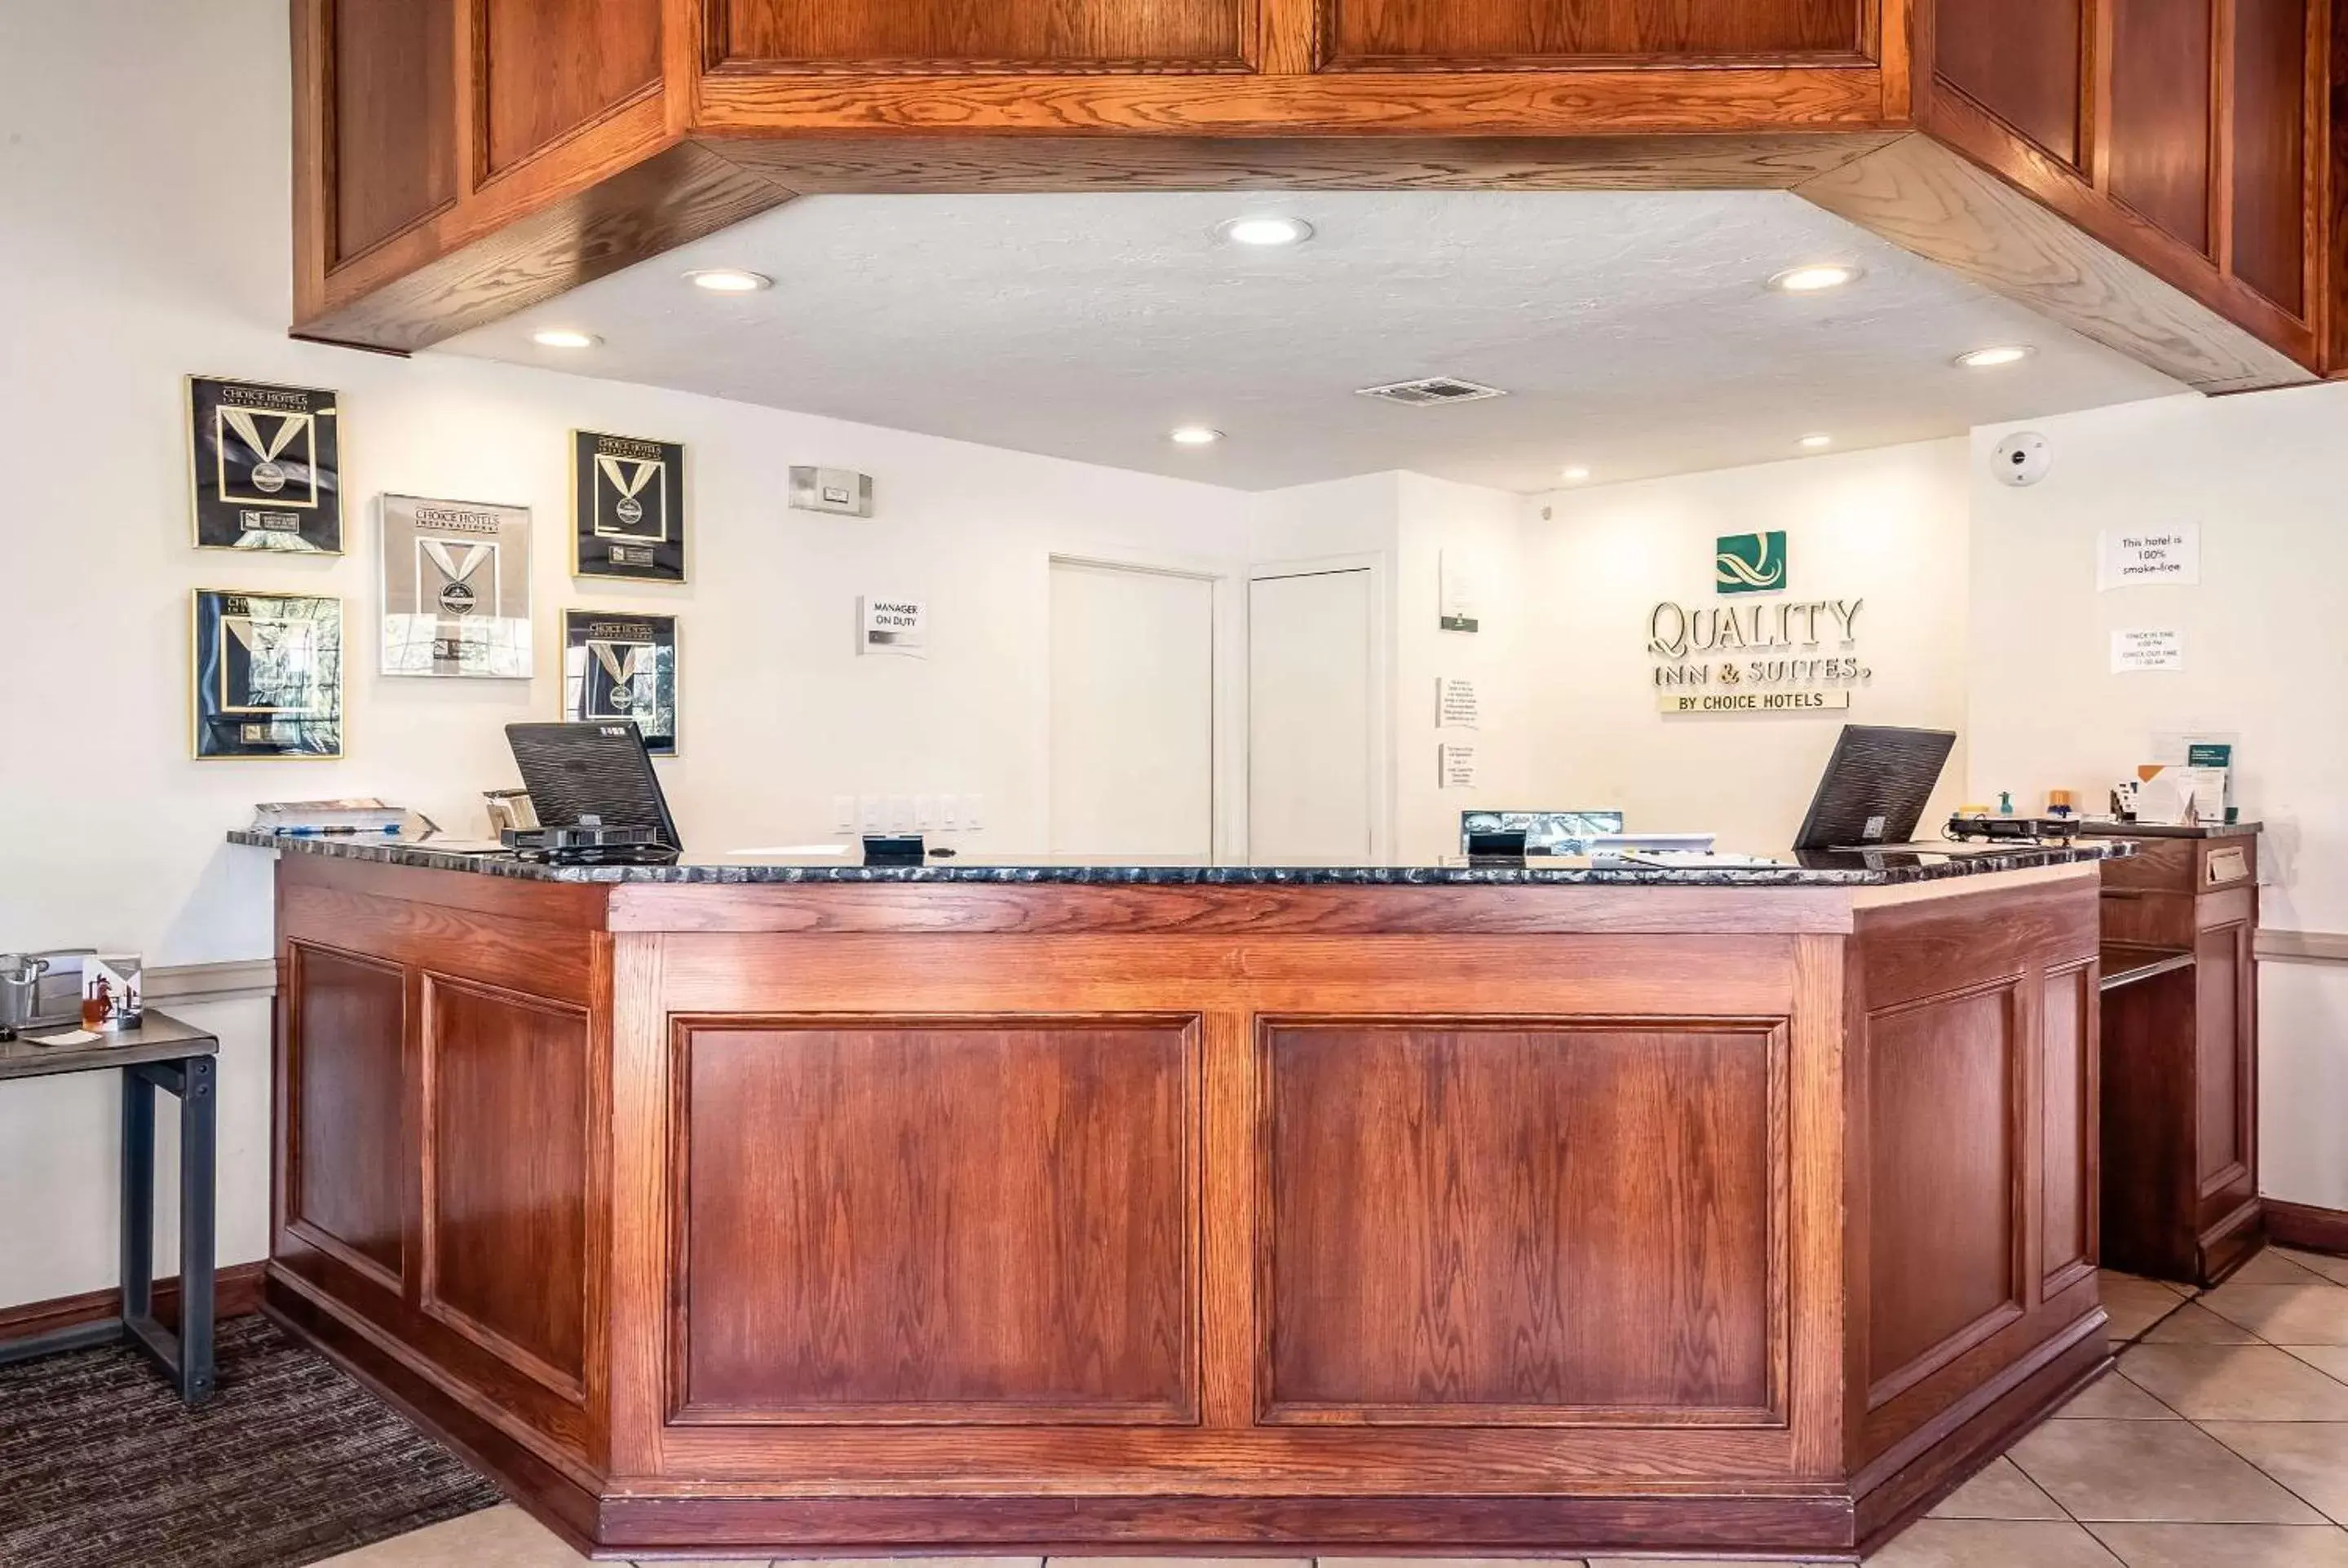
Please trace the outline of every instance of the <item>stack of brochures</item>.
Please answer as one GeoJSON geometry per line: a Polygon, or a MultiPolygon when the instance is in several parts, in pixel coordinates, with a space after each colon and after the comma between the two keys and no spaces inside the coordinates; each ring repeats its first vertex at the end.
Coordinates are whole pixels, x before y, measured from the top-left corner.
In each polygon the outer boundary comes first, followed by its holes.
{"type": "Polygon", "coordinates": [[[400,835],[408,831],[410,821],[422,822],[428,830],[430,824],[405,808],[369,797],[317,801],[262,803],[255,805],[252,832],[288,835],[400,835]]]}

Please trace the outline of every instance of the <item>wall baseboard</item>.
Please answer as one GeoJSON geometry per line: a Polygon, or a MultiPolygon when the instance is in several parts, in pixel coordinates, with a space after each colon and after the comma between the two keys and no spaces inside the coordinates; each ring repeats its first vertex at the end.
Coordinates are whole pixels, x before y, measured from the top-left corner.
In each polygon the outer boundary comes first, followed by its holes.
{"type": "Polygon", "coordinates": [[[276,991],[276,965],[273,958],[152,967],[144,975],[146,999],[156,1005],[271,997],[276,991]]]}
{"type": "Polygon", "coordinates": [[[2348,1256],[2348,1211],[2334,1210],[2268,1198],[2261,1201],[2270,1242],[2311,1252],[2348,1256]]]}
{"type": "MultiPolygon", "coordinates": [[[[75,1296],[0,1308],[0,1340],[30,1337],[102,1320],[117,1314],[120,1299],[118,1288],[111,1287],[75,1296]]],[[[265,1262],[252,1262],[220,1267],[215,1276],[215,1317],[218,1321],[260,1310],[265,1262]]],[[[154,1296],[157,1317],[166,1327],[177,1327],[180,1280],[176,1276],[155,1281],[154,1296]]]]}
{"type": "Polygon", "coordinates": [[[2260,929],[2256,936],[2256,952],[2260,958],[2308,963],[2348,963],[2348,933],[2274,929],[2260,929]]]}

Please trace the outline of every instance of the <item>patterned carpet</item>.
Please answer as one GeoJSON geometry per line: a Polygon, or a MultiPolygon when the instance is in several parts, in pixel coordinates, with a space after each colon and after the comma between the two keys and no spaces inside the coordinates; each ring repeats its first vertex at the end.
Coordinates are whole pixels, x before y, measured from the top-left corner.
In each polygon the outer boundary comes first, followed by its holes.
{"type": "Polygon", "coordinates": [[[218,1392],[202,1409],[187,1411],[137,1353],[118,1347],[78,1352],[0,1368],[0,1564],[7,1568],[293,1568],[498,1503],[497,1489],[321,1357],[297,1346],[258,1317],[241,1317],[220,1326],[218,1392]]]}

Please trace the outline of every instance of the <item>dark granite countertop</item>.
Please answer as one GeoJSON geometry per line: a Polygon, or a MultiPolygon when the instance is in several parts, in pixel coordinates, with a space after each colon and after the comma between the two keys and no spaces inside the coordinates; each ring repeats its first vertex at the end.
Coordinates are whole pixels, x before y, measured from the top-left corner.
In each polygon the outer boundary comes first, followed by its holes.
{"type": "Polygon", "coordinates": [[[511,857],[436,849],[429,841],[410,843],[345,837],[285,837],[232,830],[231,843],[300,854],[548,882],[598,884],[808,884],[924,883],[1162,886],[1464,886],[1494,885],[1859,887],[1908,884],[2127,857],[2137,853],[2133,843],[2108,839],[2076,845],[1915,845],[1859,852],[1787,855],[1776,865],[1666,866],[1601,864],[1573,858],[1404,866],[1222,866],[1195,863],[1140,864],[1042,857],[996,861],[968,856],[915,865],[865,866],[850,856],[747,853],[664,866],[552,866],[511,857]]]}

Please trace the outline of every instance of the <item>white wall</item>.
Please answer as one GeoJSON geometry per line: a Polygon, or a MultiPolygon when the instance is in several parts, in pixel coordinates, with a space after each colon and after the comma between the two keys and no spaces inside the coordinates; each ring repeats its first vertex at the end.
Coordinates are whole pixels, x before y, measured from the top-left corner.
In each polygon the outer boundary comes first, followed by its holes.
{"type": "MultiPolygon", "coordinates": [[[[2209,399],[2180,397],[2034,422],[2054,446],[2051,477],[2034,488],[2010,489],[1991,478],[1986,456],[2013,425],[1976,431],[1970,484],[1976,586],[1970,642],[1972,776],[1976,791],[2014,788],[2018,803],[2036,804],[2047,787],[2074,787],[2093,802],[2149,754],[2155,733],[2201,729],[2239,733],[2237,799],[2246,816],[2265,820],[2262,923],[2271,929],[2348,933],[2348,635],[2343,635],[2338,565],[2348,547],[2348,384],[2209,399]],[[2095,560],[2098,530],[2198,523],[2203,551],[2199,586],[2139,586],[2098,592],[2095,560]],[[2107,652],[2110,630],[2167,627],[2185,633],[2183,671],[2113,674],[2107,652]]],[[[2263,1190],[2281,1198],[2348,1210],[2348,966],[2270,961],[2261,968],[2263,1190]]]]}
{"type": "MultiPolygon", "coordinates": [[[[268,856],[221,844],[259,799],[370,793],[414,804],[456,830],[483,831],[477,791],[513,781],[501,724],[557,715],[559,610],[581,604],[674,610],[683,618],[682,755],[661,769],[691,843],[705,850],[830,837],[835,794],[981,794],[988,851],[1033,852],[1045,843],[1047,558],[1052,553],[1246,565],[1248,522],[1241,497],[1220,489],[637,387],[427,354],[407,361],[290,342],[287,16],[282,0],[109,0],[107,5],[0,12],[0,424],[18,456],[9,496],[0,621],[41,681],[19,698],[16,741],[0,750],[0,948],[87,944],[141,950],[151,965],[265,957],[272,951],[268,856]],[[386,489],[533,507],[538,678],[526,683],[386,679],[374,674],[376,496],[386,489]],[[343,393],[350,556],[291,561],[190,548],[181,376],[192,371],[332,386],[343,393]],[[187,757],[188,591],[196,585],[292,589],[342,596],[350,647],[345,762],[195,764],[187,757]],[[568,578],[566,432],[574,425],[681,439],[690,446],[692,585],[662,592],[568,578]],[[928,598],[935,622],[928,661],[854,657],[854,596],[869,590],[928,598]],[[795,461],[860,468],[878,477],[879,517],[859,523],[786,511],[784,468],[795,461]]],[[[98,1288],[114,1278],[114,1084],[93,1076],[9,1085],[0,1095],[0,1305],[98,1288]]],[[[206,1010],[223,1036],[222,1260],[257,1259],[266,1249],[266,1008],[240,1002],[206,1010]]]]}
{"type": "MultiPolygon", "coordinates": [[[[1945,441],[1550,494],[1529,509],[1523,576],[1529,638],[1530,774],[1545,807],[1624,810],[1633,831],[1716,831],[1724,849],[1781,853],[1797,830],[1837,734],[1845,722],[1963,729],[1966,549],[1965,443],[1945,441]],[[1856,650],[1873,673],[1845,712],[1669,717],[1657,712],[1648,646],[1650,615],[1657,603],[1712,604],[1715,544],[1720,535],[1777,529],[1788,533],[1789,599],[1861,599],[1856,650]]],[[[1932,811],[1951,806],[1965,772],[1962,748],[1932,811]]]]}

